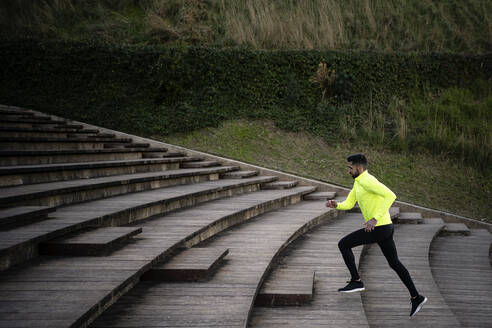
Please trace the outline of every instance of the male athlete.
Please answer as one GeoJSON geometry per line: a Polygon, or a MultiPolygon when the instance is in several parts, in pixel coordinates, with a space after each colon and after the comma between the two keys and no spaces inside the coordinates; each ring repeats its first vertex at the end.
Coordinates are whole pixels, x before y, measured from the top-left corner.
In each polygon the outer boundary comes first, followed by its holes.
{"type": "Polygon", "coordinates": [[[340,240],[338,245],[344,260],[351,274],[351,279],[347,285],[337,291],[347,293],[365,290],[357,270],[352,248],[365,244],[377,243],[381,249],[390,266],[398,275],[409,291],[412,305],[410,316],[415,315],[428,299],[419,294],[408,271],[398,259],[396,247],[393,239],[394,227],[388,210],[396,198],[395,194],[367,171],[367,158],[362,154],[357,154],[347,157],[349,173],[354,179],[354,185],[344,202],[338,204],[336,200],[329,200],[325,206],[342,210],[350,210],[357,201],[365,221],[365,228],[352,232],[340,240]]]}

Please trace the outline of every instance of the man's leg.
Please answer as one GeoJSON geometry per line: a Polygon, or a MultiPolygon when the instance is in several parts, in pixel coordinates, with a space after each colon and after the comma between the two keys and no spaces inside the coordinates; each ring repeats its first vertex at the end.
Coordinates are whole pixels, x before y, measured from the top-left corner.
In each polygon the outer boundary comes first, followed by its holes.
{"type": "Polygon", "coordinates": [[[391,237],[379,242],[378,243],[384,255],[387,260],[389,265],[398,275],[401,280],[407,288],[412,298],[413,298],[419,295],[417,290],[410,275],[408,271],[405,267],[400,261],[397,254],[397,251],[392,234],[391,237]]]}
{"type": "Polygon", "coordinates": [[[350,272],[352,281],[356,281],[360,279],[355,262],[354,255],[351,248],[362,245],[376,242],[375,238],[375,234],[372,232],[367,232],[363,229],[360,229],[349,234],[343,238],[339,241],[338,246],[343,257],[345,263],[347,267],[350,272]]]}

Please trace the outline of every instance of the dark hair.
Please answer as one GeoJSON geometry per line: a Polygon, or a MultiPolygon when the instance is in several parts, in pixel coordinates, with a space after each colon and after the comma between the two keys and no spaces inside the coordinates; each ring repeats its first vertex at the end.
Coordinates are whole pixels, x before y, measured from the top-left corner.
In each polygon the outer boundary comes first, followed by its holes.
{"type": "Polygon", "coordinates": [[[348,155],[347,160],[348,162],[352,162],[355,165],[361,165],[364,167],[368,166],[367,165],[367,160],[364,154],[354,154],[349,156],[348,155]]]}

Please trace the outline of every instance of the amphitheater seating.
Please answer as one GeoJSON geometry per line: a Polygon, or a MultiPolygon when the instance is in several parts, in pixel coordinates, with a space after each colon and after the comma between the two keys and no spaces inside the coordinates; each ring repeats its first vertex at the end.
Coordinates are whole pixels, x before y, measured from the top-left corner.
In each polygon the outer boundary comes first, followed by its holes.
{"type": "MultiPolygon", "coordinates": [[[[391,326],[408,326],[408,299],[393,281],[376,248],[359,249],[355,252],[369,287],[362,295],[339,295],[335,290],[346,282],[347,272],[336,246],[340,236],[361,226],[361,215],[357,210],[341,214],[324,206],[325,199],[343,200],[346,195],[290,179],[279,180],[276,175],[260,175],[257,169],[242,169],[238,166],[141,141],[137,138],[19,108],[0,105],[0,327],[144,327],[148,326],[213,327],[279,326],[318,327],[326,324],[346,327],[391,326]],[[395,314],[380,306],[379,299],[385,299],[395,314]],[[378,279],[386,281],[388,285],[378,290],[378,279]]],[[[471,283],[480,283],[482,301],[489,302],[492,287],[489,283],[490,267],[486,266],[491,235],[485,230],[470,229],[462,224],[425,219],[417,212],[402,211],[396,206],[390,209],[393,220],[402,224],[395,230],[401,257],[411,263],[416,278],[431,300],[414,323],[439,325],[448,327],[485,324],[491,315],[481,313],[470,292],[465,308],[457,299],[442,269],[459,265],[449,256],[447,240],[466,245],[468,253],[460,252],[462,261],[471,265],[464,271],[471,283]],[[484,279],[473,279],[477,271],[484,279]],[[472,253],[479,248],[480,256],[472,253]]],[[[460,283],[460,292],[473,286],[460,283]]]]}

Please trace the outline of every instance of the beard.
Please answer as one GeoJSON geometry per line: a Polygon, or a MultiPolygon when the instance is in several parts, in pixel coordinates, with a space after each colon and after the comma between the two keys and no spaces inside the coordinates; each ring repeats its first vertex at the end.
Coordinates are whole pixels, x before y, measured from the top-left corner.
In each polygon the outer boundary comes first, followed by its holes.
{"type": "Polygon", "coordinates": [[[356,179],[359,175],[358,171],[357,173],[353,174],[349,174],[354,178],[352,179],[356,179]]]}

